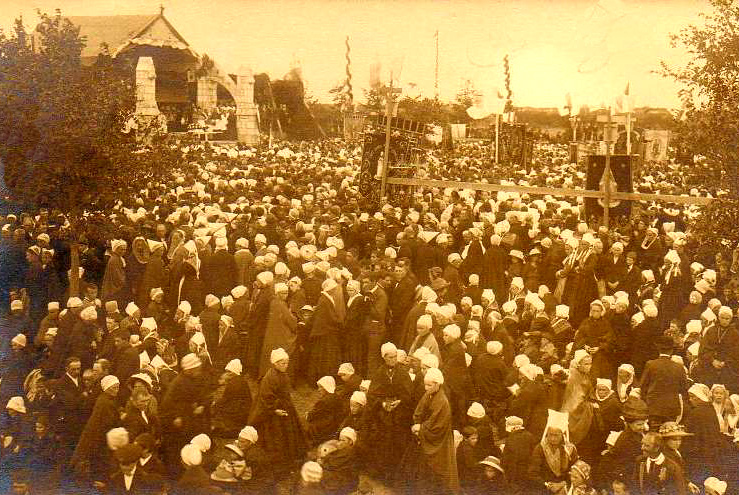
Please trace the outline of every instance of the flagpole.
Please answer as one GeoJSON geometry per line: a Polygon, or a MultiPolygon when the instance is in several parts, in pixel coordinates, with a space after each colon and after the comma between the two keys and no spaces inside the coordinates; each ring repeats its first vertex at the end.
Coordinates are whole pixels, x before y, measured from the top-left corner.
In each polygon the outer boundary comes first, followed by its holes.
{"type": "Polygon", "coordinates": [[[611,112],[611,108],[608,106],[608,117],[605,135],[606,153],[605,158],[604,179],[604,213],[603,222],[606,229],[609,229],[610,202],[611,198],[610,179],[611,175],[610,170],[610,137],[612,121],[611,112]]]}
{"type": "Polygon", "coordinates": [[[631,155],[631,112],[629,111],[626,116],[626,150],[628,155],[631,155]]]}
{"type": "Polygon", "coordinates": [[[387,88],[386,101],[386,118],[385,141],[382,172],[381,177],[381,187],[380,196],[381,202],[385,202],[386,186],[389,163],[389,156],[391,133],[392,103],[393,105],[393,76],[391,71],[391,74],[389,88],[387,88]]]}
{"type": "Polygon", "coordinates": [[[500,118],[500,114],[496,114],[495,123],[495,160],[496,166],[499,162],[499,138],[500,118]]]}

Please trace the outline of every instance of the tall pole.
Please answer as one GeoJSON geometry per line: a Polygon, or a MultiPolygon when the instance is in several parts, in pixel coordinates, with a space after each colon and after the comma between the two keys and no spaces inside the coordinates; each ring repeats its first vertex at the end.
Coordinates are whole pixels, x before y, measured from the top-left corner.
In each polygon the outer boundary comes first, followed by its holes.
{"type": "Polygon", "coordinates": [[[438,28],[435,32],[435,97],[438,101],[439,97],[439,33],[438,28]]]}
{"type": "Polygon", "coordinates": [[[629,156],[631,153],[631,112],[628,112],[626,116],[626,151],[629,156]]]}
{"type": "Polygon", "coordinates": [[[611,193],[610,176],[611,178],[610,165],[610,158],[611,126],[612,122],[611,113],[611,109],[609,106],[608,111],[608,117],[605,135],[606,153],[605,157],[604,180],[604,215],[603,222],[606,229],[609,229],[609,221],[611,193]]]}
{"type": "Polygon", "coordinates": [[[496,114],[495,119],[495,163],[498,164],[499,162],[499,141],[500,119],[500,114],[496,114]]]}
{"type": "Polygon", "coordinates": [[[385,141],[382,172],[381,177],[381,186],[380,197],[382,202],[385,202],[387,175],[388,176],[391,129],[392,108],[393,102],[393,74],[391,73],[389,88],[387,88],[386,99],[386,118],[385,141]]]}

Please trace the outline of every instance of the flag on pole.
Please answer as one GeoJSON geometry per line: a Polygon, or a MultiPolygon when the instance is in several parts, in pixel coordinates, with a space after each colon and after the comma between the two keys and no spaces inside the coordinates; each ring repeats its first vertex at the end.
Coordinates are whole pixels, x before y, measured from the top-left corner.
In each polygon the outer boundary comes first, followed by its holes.
{"type": "Polygon", "coordinates": [[[634,111],[634,107],[633,98],[630,94],[630,82],[627,82],[623,95],[619,95],[616,99],[615,104],[615,113],[619,114],[624,113],[631,113],[634,111]]]}
{"type": "Polygon", "coordinates": [[[381,74],[382,66],[381,62],[377,61],[377,62],[370,64],[370,77],[369,75],[370,83],[370,87],[374,89],[379,88],[381,84],[381,74]]]}

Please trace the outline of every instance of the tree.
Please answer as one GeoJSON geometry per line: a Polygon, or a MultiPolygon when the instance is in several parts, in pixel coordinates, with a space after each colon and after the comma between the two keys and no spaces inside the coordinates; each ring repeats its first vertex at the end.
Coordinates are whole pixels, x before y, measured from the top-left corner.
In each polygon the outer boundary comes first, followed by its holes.
{"type": "MultiPolygon", "coordinates": [[[[118,201],[136,197],[142,189],[153,186],[181,162],[181,155],[165,135],[153,135],[145,147],[139,146],[133,134],[123,132],[135,109],[133,67],[117,65],[104,50],[92,67],[84,67],[80,60],[85,41],[74,26],[57,11],[53,16],[39,13],[37,49],[33,50],[27,41],[28,36],[19,20],[10,36],[0,35],[0,159],[5,165],[5,179],[13,199],[35,206],[42,206],[65,215],[68,223],[64,227],[71,246],[72,264],[70,294],[77,294],[78,241],[92,229],[98,230],[110,222],[102,221],[118,201]]],[[[148,131],[143,122],[138,132],[148,131]]]]}
{"type": "Polygon", "coordinates": [[[682,86],[679,95],[684,108],[684,113],[676,124],[678,143],[693,155],[705,155],[708,164],[716,169],[718,173],[716,185],[727,182],[735,198],[739,190],[739,141],[735,138],[739,133],[739,7],[731,0],[709,0],[714,12],[710,14],[702,14],[705,23],[699,26],[690,25],[671,37],[671,46],[684,48],[692,57],[683,67],[673,67],[661,62],[661,72],[664,77],[671,78],[682,86]]]}
{"type": "Polygon", "coordinates": [[[713,215],[720,214],[727,220],[739,218],[739,142],[736,137],[739,133],[739,7],[731,0],[709,0],[713,11],[709,14],[701,14],[704,22],[699,25],[690,25],[670,37],[672,46],[684,48],[691,56],[688,62],[682,67],[673,67],[662,61],[660,74],[679,83],[682,87],[679,94],[684,110],[676,121],[676,144],[689,156],[702,155],[708,172],[703,178],[709,188],[724,189],[728,186],[730,198],[705,208],[702,217],[691,227],[696,236],[707,243],[718,242],[727,238],[734,246],[739,240],[739,234],[736,230],[736,222],[716,222],[713,215]],[[706,223],[706,214],[713,220],[706,223]]]}
{"type": "Polygon", "coordinates": [[[464,110],[474,105],[475,101],[482,95],[475,87],[473,82],[469,79],[463,79],[462,86],[455,96],[455,103],[459,106],[464,108],[464,110]]]}

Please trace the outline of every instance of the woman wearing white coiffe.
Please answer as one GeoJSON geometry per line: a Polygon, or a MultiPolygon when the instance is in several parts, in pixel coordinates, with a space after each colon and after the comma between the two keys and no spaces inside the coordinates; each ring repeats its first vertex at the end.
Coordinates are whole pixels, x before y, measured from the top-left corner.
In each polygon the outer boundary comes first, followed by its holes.
{"type": "Polygon", "coordinates": [[[567,493],[567,484],[570,468],[579,458],[577,449],[570,439],[569,425],[573,423],[566,412],[560,412],[549,410],[547,423],[541,441],[535,447],[531,455],[528,471],[528,477],[531,484],[530,493],[563,495],[567,493]]]}
{"type": "Polygon", "coordinates": [[[265,373],[270,366],[269,360],[272,350],[279,348],[285,349],[288,354],[292,354],[295,345],[297,325],[297,320],[296,316],[292,314],[286,302],[289,291],[287,284],[283,283],[276,283],[274,287],[275,296],[270,300],[269,307],[269,314],[267,320],[267,325],[262,346],[259,374],[260,377],[265,373]]]}
{"type": "Polygon", "coordinates": [[[593,388],[590,375],[592,364],[592,358],[587,351],[580,349],[575,352],[570,367],[570,372],[565,391],[561,411],[569,414],[569,428],[570,440],[577,445],[587,437],[593,422],[593,406],[590,400],[593,396],[593,388]]]}

